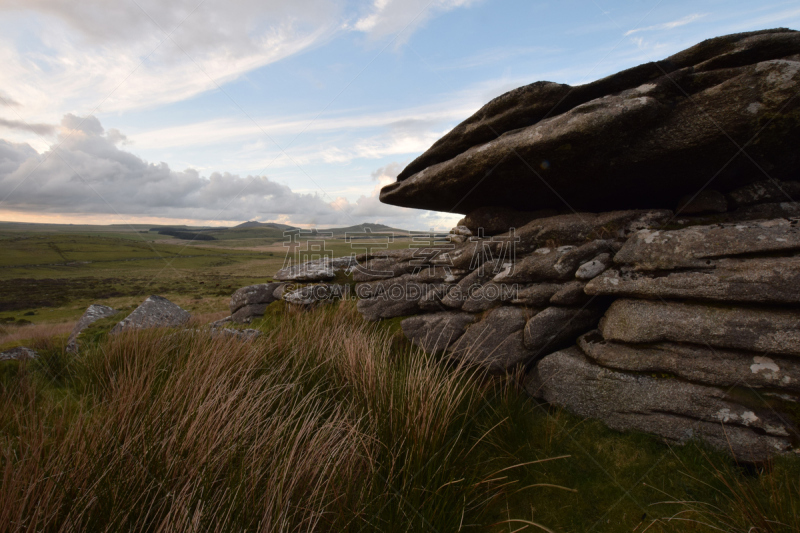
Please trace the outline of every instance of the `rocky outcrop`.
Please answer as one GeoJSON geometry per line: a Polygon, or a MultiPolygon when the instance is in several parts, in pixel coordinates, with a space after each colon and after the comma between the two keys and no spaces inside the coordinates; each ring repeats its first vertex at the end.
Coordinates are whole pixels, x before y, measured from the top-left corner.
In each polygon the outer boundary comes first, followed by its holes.
{"type": "Polygon", "coordinates": [[[110,333],[114,334],[129,330],[143,329],[159,327],[177,327],[185,325],[191,317],[190,313],[163,297],[153,295],[149,297],[128,316],[113,327],[110,333]]]}
{"type": "MultiPolygon", "coordinates": [[[[800,32],[773,30],[713,38],[663,61],[647,64],[577,88],[542,81],[510,92],[490,102],[407,167],[380,195],[385,203],[466,214],[449,236],[433,245],[381,251],[339,261],[341,272],[317,262],[280,273],[278,279],[324,282],[350,272],[358,309],[367,320],[402,318],[402,331],[417,346],[496,374],[526,372],[525,385],[530,394],[617,429],[649,432],[673,444],[699,439],[751,462],[800,449],[800,240],[800,98],[800,32]]],[[[295,293],[301,306],[313,288],[306,287],[295,293]]]]}
{"type": "Polygon", "coordinates": [[[623,208],[675,208],[684,196],[697,194],[713,176],[714,189],[723,194],[761,178],[763,168],[774,180],[795,180],[800,154],[786,147],[800,142],[800,101],[794,98],[800,78],[800,34],[790,30],[772,30],[726,36],[708,40],[662,61],[645,64],[577,88],[542,81],[499,96],[445,136],[398,175],[397,182],[382,188],[381,201],[395,205],[461,213],[468,213],[487,206],[506,207],[529,212],[547,209],[599,212],[623,208]],[[747,146],[747,157],[736,157],[741,146],[747,146]]]}
{"type": "Polygon", "coordinates": [[[86,310],[73,329],[68,339],[66,348],[67,352],[73,353],[77,352],[79,347],[78,340],[79,335],[89,326],[96,321],[113,316],[119,312],[111,307],[99,304],[91,304],[86,310]]]}

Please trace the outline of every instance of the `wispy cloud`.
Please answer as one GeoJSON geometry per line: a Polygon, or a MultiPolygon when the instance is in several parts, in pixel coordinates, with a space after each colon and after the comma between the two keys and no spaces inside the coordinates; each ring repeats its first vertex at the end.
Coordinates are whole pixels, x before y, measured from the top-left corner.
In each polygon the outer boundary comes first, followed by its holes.
{"type": "Polygon", "coordinates": [[[37,123],[31,124],[17,120],[12,120],[0,118],[0,127],[17,130],[27,131],[41,136],[52,135],[55,131],[55,126],[48,124],[37,123]]]}
{"type": "Polygon", "coordinates": [[[650,26],[646,27],[633,29],[626,32],[624,36],[629,36],[638,33],[650,31],[655,31],[668,30],[687,25],[708,15],[709,14],[699,14],[692,14],[677,20],[660,24],[650,26]]]}

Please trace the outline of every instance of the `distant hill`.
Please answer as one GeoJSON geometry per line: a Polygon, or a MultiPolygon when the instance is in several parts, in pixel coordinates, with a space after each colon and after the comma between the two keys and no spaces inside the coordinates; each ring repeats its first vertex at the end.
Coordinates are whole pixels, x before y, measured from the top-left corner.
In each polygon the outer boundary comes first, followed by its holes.
{"type": "Polygon", "coordinates": [[[364,233],[368,230],[372,233],[389,233],[406,235],[410,233],[409,230],[400,229],[377,223],[363,223],[361,224],[347,227],[335,228],[319,228],[318,231],[323,232],[330,232],[336,235],[343,235],[347,233],[364,233]]]}
{"type": "Polygon", "coordinates": [[[282,231],[286,230],[297,229],[296,227],[288,225],[276,223],[271,223],[269,222],[265,223],[254,221],[248,221],[233,227],[232,229],[241,229],[264,228],[282,230],[282,231]]]}

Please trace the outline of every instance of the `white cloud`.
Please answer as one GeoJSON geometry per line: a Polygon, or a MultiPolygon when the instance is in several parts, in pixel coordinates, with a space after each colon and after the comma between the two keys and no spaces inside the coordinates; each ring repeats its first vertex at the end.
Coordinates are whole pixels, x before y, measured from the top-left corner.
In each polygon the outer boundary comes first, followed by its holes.
{"type": "Polygon", "coordinates": [[[342,198],[330,198],[323,194],[297,192],[264,176],[240,176],[217,171],[206,177],[191,168],[181,171],[173,170],[165,163],[150,163],[118,147],[126,137],[116,130],[106,131],[95,117],[83,118],[68,114],[62,119],[58,138],[60,144],[41,155],[28,145],[0,141],[0,212],[31,216],[77,215],[81,217],[103,215],[132,220],[146,219],[241,222],[245,220],[280,221],[306,226],[354,225],[368,219],[422,230],[433,222],[440,228],[455,216],[381,205],[378,198],[380,187],[393,181],[401,167],[398,163],[378,170],[378,182],[368,194],[362,194],[354,203],[342,198]]]}
{"type": "Polygon", "coordinates": [[[403,44],[413,31],[437,14],[462,7],[467,7],[481,0],[373,0],[371,8],[354,23],[351,29],[369,34],[372,38],[377,39],[392,35],[397,35],[397,44],[403,44]]]}
{"type": "Polygon", "coordinates": [[[692,14],[677,20],[669,22],[646,27],[633,29],[626,32],[624,36],[629,36],[637,33],[649,31],[669,30],[689,24],[706,16],[709,14],[699,14],[692,14]]]}

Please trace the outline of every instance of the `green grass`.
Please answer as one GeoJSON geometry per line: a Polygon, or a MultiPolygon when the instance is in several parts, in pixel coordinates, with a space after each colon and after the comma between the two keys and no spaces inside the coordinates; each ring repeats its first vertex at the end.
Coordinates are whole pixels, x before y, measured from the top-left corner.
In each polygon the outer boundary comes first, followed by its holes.
{"type": "Polygon", "coordinates": [[[351,301],[302,313],[276,304],[254,325],[265,334],[250,344],[166,330],[106,336],[112,321],[95,326],[83,339],[85,348],[79,355],[67,355],[60,340],[38,340],[39,361],[0,363],[0,444],[3,479],[0,489],[0,531],[119,530],[209,531],[482,531],[499,532],[522,531],[799,531],[800,461],[786,457],[758,467],[736,464],[728,457],[695,444],[672,448],[647,435],[621,433],[535,401],[519,390],[517,377],[492,378],[414,350],[392,323],[364,323],[351,301]]]}

